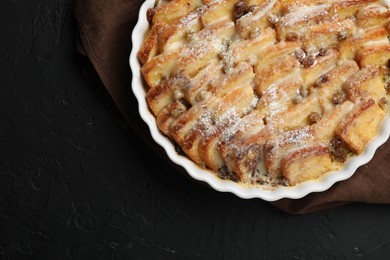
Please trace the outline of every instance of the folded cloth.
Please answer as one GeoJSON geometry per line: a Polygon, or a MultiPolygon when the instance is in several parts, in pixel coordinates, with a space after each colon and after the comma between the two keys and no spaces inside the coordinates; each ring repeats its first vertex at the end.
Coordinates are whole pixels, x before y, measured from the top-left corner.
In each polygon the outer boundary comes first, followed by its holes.
{"type": "MultiPolygon", "coordinates": [[[[131,33],[137,21],[139,8],[144,1],[138,0],[76,0],[75,7],[75,15],[78,28],[78,36],[77,47],[80,52],[89,58],[101,81],[131,129],[135,131],[138,135],[157,150],[161,151],[151,140],[147,128],[138,115],[137,102],[131,91],[131,74],[128,63],[131,47],[131,33]]],[[[283,199],[273,203],[276,207],[291,213],[306,213],[332,207],[350,202],[381,203],[390,203],[390,173],[387,168],[388,164],[385,158],[390,158],[390,141],[378,149],[372,161],[368,164],[359,168],[357,172],[349,179],[335,184],[328,191],[317,193],[312,193],[301,199],[294,200],[290,199],[283,199]]]]}

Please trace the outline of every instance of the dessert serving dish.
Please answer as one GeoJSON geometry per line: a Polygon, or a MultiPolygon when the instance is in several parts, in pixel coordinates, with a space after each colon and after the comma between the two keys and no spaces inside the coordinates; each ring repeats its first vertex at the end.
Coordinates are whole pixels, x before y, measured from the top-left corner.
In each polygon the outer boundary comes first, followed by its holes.
{"type": "Polygon", "coordinates": [[[286,198],[300,198],[312,192],[324,191],[337,182],[351,177],[358,168],[371,160],[377,148],[388,139],[390,132],[389,106],[390,96],[390,54],[389,31],[390,11],[388,1],[358,0],[326,1],[310,0],[245,0],[175,0],[155,2],[147,0],[141,7],[138,22],[132,34],[133,48],[129,59],[132,72],[132,89],[139,103],[139,114],[148,125],[155,142],[162,146],[171,160],[182,167],[194,178],[205,182],[218,191],[231,192],[243,198],[260,198],[270,201],[286,198]]]}

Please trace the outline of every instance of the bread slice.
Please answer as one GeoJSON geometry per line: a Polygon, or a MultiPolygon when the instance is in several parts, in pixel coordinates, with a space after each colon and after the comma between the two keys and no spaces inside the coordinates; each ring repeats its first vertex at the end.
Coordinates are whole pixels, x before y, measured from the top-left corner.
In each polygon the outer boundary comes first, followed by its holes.
{"type": "Polygon", "coordinates": [[[390,9],[385,6],[378,4],[373,4],[361,9],[360,9],[356,15],[356,19],[357,25],[358,26],[364,29],[371,27],[384,27],[389,22],[390,18],[390,9]]]}
{"type": "Polygon", "coordinates": [[[362,100],[359,105],[346,118],[339,127],[337,134],[344,142],[348,144],[351,149],[355,152],[359,154],[363,152],[365,146],[377,133],[378,126],[379,126],[385,116],[385,112],[377,105],[373,99],[366,100],[362,100]]]}
{"type": "Polygon", "coordinates": [[[340,164],[334,161],[330,153],[330,150],[327,144],[318,144],[318,145],[306,147],[301,149],[296,150],[290,153],[283,158],[281,162],[281,169],[282,173],[288,180],[291,185],[295,185],[309,180],[313,180],[317,179],[325,173],[339,169],[340,164]]]}
{"type": "Polygon", "coordinates": [[[349,99],[354,102],[359,102],[362,97],[371,97],[376,103],[382,98],[386,96],[386,91],[384,87],[383,76],[377,66],[370,66],[362,69],[357,72],[350,77],[348,79],[343,86],[344,91],[347,93],[349,99]]]}

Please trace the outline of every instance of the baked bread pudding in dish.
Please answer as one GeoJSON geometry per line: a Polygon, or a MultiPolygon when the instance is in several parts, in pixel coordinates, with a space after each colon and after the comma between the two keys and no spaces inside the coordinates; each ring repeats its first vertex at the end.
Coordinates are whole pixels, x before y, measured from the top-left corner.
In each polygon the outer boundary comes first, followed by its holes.
{"type": "Polygon", "coordinates": [[[176,145],[178,151],[184,154],[200,167],[208,170],[220,178],[237,182],[245,186],[267,189],[284,186],[293,186],[341,169],[349,159],[362,153],[370,141],[377,136],[383,120],[387,115],[390,90],[390,45],[389,41],[390,19],[389,1],[359,0],[323,1],[311,0],[244,0],[169,0],[158,2],[145,13],[150,24],[150,28],[137,54],[147,94],[146,99],[150,110],[156,119],[157,128],[176,145]]]}

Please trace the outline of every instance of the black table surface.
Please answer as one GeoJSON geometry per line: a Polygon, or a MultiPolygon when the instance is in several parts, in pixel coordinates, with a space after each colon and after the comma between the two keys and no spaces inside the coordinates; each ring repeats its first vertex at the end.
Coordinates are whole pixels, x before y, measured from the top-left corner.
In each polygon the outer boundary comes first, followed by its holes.
{"type": "Polygon", "coordinates": [[[0,259],[386,259],[390,254],[390,205],[372,205],[355,203],[306,215],[293,215],[285,213],[259,199],[244,200],[228,193],[220,193],[199,184],[180,174],[152,151],[129,129],[124,129],[102,99],[102,95],[86,81],[81,72],[82,60],[75,50],[75,26],[72,0],[3,0],[0,12],[0,156],[0,259]]]}

